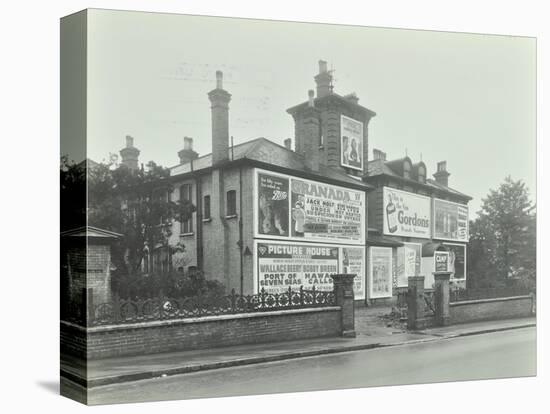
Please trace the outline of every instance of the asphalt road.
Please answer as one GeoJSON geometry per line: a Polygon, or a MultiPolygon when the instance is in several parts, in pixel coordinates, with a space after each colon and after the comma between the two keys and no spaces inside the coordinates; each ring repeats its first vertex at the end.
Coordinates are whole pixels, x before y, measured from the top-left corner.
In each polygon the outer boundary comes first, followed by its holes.
{"type": "Polygon", "coordinates": [[[530,376],[536,375],[536,328],[520,329],[403,346],[351,352],[194,373],[93,388],[89,394],[89,404],[99,404],[244,395],[336,389],[389,385],[530,376]]]}

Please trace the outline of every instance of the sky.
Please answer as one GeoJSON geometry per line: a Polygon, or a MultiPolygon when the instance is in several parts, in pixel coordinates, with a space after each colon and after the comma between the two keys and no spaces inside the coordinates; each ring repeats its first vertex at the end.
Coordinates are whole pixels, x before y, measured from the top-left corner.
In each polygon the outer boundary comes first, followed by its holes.
{"type": "Polygon", "coordinates": [[[334,91],[342,95],[356,92],[360,104],[377,113],[369,125],[369,149],[377,148],[387,153],[388,159],[402,158],[406,153],[416,163],[422,158],[431,177],[438,161],[446,160],[450,186],[473,197],[470,203],[470,217],[474,218],[489,190],[497,188],[507,175],[525,181],[534,200],[536,185],[536,45],[534,38],[393,29],[135,12],[91,10],[88,19],[88,72],[87,119],[88,157],[96,161],[109,160],[109,153],[117,153],[124,146],[126,134],[133,136],[143,164],[151,160],[168,167],[179,164],[177,152],[182,149],[184,136],[194,137],[194,149],[201,155],[211,152],[211,129],[210,106],[207,93],[215,87],[215,70],[224,72],[224,88],[233,95],[230,104],[230,132],[236,144],[262,136],[281,144],[285,138],[294,138],[293,119],[285,110],[307,100],[307,90],[315,88],[314,78],[320,59],[326,60],[334,72],[334,91]]]}

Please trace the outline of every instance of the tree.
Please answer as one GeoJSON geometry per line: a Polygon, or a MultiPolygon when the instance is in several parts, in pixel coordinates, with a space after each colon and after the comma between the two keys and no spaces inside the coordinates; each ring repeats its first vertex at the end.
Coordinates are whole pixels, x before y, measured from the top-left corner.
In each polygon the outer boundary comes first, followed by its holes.
{"type": "Polygon", "coordinates": [[[147,168],[134,171],[123,165],[117,166],[112,162],[108,163],[78,164],[68,162],[67,158],[62,158],[61,175],[61,199],[65,209],[62,213],[62,228],[67,229],[76,223],[82,223],[82,206],[78,203],[70,203],[72,192],[76,189],[80,192],[87,186],[87,221],[89,225],[121,233],[123,238],[112,248],[112,261],[116,269],[115,273],[130,276],[138,274],[146,251],[153,251],[164,247],[170,252],[174,249],[185,246],[168,246],[173,220],[181,221],[189,219],[196,207],[189,201],[172,201],[170,196],[173,190],[169,175],[169,170],[151,162],[147,163],[147,168]]]}
{"type": "Polygon", "coordinates": [[[470,283],[477,286],[501,285],[511,278],[516,279],[533,287],[536,275],[536,213],[534,204],[530,201],[528,189],[521,180],[514,181],[511,177],[507,177],[497,190],[490,190],[488,195],[483,201],[482,208],[475,221],[471,222],[470,229],[470,242],[468,248],[468,264],[470,276],[470,283]]]}

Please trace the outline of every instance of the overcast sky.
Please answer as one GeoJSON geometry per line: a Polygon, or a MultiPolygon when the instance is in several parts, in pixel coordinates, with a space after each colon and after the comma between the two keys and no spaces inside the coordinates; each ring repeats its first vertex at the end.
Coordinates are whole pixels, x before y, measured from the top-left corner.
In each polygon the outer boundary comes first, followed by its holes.
{"type": "Polygon", "coordinates": [[[447,160],[450,186],[473,197],[470,207],[472,219],[490,188],[496,188],[507,175],[526,181],[534,200],[536,177],[536,80],[535,39],[527,38],[313,24],[94,10],[88,18],[88,156],[96,161],[107,160],[110,153],[117,153],[124,145],[125,135],[132,135],[141,153],[140,162],[152,160],[167,167],[178,164],[177,152],[182,149],[184,136],[194,137],[196,150],[202,155],[211,151],[210,104],[206,94],[215,87],[215,70],[224,71],[224,88],[233,95],[230,104],[230,132],[237,144],[262,136],[279,143],[294,134],[293,120],[285,109],[307,100],[307,89],[314,89],[319,59],[327,60],[335,72],[335,92],[341,94],[356,92],[361,104],[377,113],[369,125],[369,148],[381,148],[391,160],[408,154],[415,163],[422,157],[432,175],[438,161],[447,160]]]}

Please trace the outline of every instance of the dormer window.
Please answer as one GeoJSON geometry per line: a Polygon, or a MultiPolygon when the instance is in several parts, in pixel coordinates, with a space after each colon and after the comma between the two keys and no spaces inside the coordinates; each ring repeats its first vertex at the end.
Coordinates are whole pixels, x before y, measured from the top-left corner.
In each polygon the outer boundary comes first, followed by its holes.
{"type": "Polygon", "coordinates": [[[418,181],[421,183],[425,183],[426,181],[426,171],[424,167],[425,166],[420,165],[418,168],[418,181]]]}
{"type": "Polygon", "coordinates": [[[410,179],[411,177],[411,164],[407,161],[405,161],[403,165],[403,177],[407,179],[410,179]]]}

